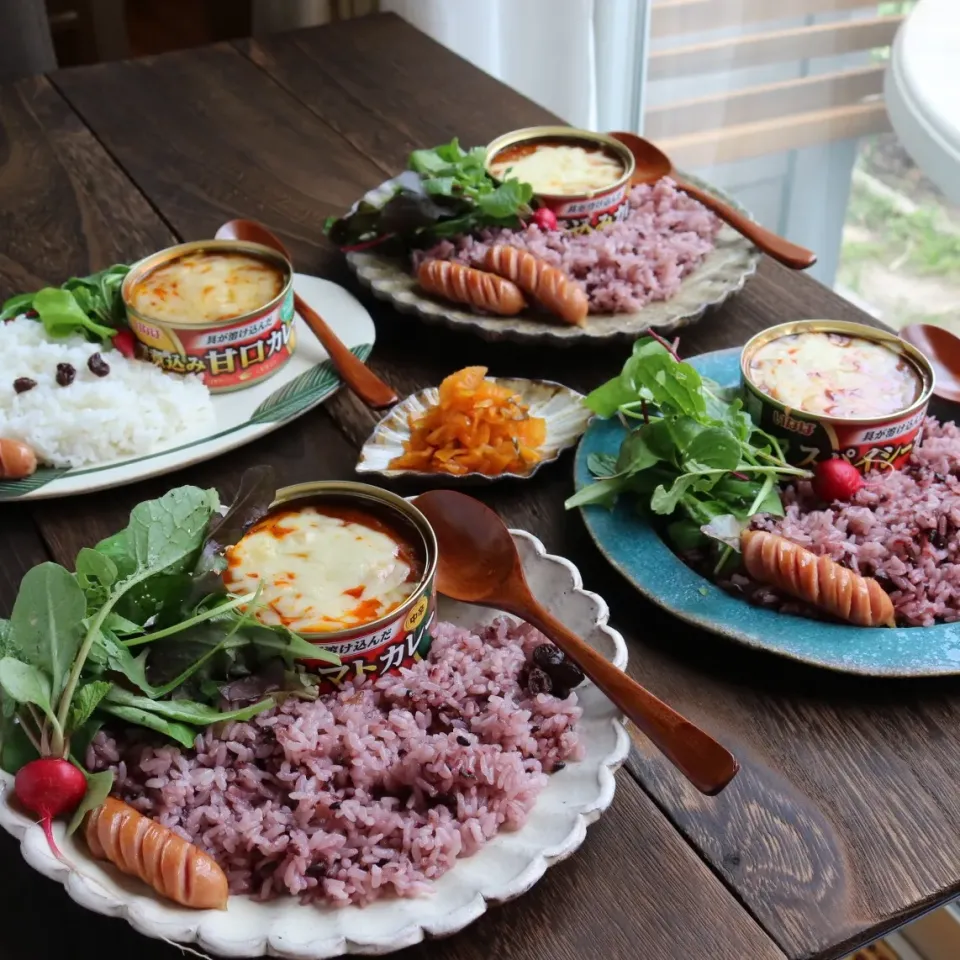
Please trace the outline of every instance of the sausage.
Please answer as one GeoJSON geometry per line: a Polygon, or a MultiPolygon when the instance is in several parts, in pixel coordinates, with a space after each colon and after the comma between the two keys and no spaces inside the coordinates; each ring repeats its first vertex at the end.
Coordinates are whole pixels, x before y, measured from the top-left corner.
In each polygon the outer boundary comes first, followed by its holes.
{"type": "Polygon", "coordinates": [[[488,270],[512,281],[523,291],[531,296],[547,309],[569,324],[584,326],[589,308],[587,297],[583,289],[563,272],[528,252],[508,245],[495,245],[487,250],[482,265],[488,270]]]}
{"type": "Polygon", "coordinates": [[[829,557],[821,556],[778,535],[758,530],[746,530],[740,535],[743,561],[748,573],[754,580],[771,585],[840,619],[864,627],[895,626],[894,609],[891,599],[875,579],[858,574],[844,567],[829,557]]]}
{"type": "Polygon", "coordinates": [[[86,819],[85,836],[88,847],[95,858],[109,861],[125,873],[138,877],[162,895],[184,906],[199,909],[225,909],[228,895],[227,878],[223,871],[211,857],[170,829],[143,815],[122,801],[109,797],[104,804],[91,812],[86,819]]]}
{"type": "Polygon", "coordinates": [[[418,282],[425,291],[455,301],[470,305],[491,313],[506,316],[516,315],[527,306],[521,292],[515,284],[499,276],[449,261],[430,259],[421,263],[417,273],[418,282]]]}
{"type": "Polygon", "coordinates": [[[0,479],[22,479],[33,474],[37,468],[37,459],[33,449],[21,441],[7,438],[0,438],[0,479]]]}

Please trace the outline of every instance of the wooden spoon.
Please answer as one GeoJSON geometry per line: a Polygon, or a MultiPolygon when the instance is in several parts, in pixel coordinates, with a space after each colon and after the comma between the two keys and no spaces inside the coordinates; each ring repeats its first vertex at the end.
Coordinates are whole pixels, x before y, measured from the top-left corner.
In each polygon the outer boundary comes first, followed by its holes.
{"type": "Polygon", "coordinates": [[[945,328],[928,324],[912,324],[902,329],[899,333],[900,337],[920,350],[929,360],[934,370],[935,378],[934,394],[949,401],[960,403],[960,338],[945,328]]]}
{"type": "Polygon", "coordinates": [[[768,230],[724,202],[682,178],[675,169],[670,158],[651,142],[637,135],[626,132],[612,132],[611,136],[627,146],[634,155],[636,166],[632,184],[652,183],[666,176],[670,176],[681,190],[698,201],[756,245],[760,250],[791,269],[804,270],[815,264],[818,259],[813,252],[789,241],[768,230]]]}
{"type": "Polygon", "coordinates": [[[414,500],[435,531],[440,549],[436,583],[438,592],[461,602],[504,610],[519,617],[539,629],[577,663],[596,685],[660,750],[700,791],[711,796],[721,791],[735,775],[740,767],[729,751],[621,671],[553,616],[534,598],[524,576],[521,561],[509,531],[495,512],[471,497],[449,490],[436,490],[422,494],[414,500]]]}
{"type": "MultiPolygon", "coordinates": [[[[327,324],[296,292],[294,296],[295,309],[312,330],[328,354],[333,365],[346,384],[364,403],[375,409],[390,407],[398,401],[398,395],[382,381],[357,357],[348,349],[327,324]]],[[[293,262],[281,240],[266,227],[258,222],[237,218],[224,224],[216,232],[216,239],[233,239],[261,244],[276,250],[293,262]]]]}

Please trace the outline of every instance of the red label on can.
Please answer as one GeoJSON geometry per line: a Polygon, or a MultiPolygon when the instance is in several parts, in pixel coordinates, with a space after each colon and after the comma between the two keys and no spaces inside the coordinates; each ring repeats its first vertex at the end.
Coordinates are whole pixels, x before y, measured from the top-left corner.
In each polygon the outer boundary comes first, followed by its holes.
{"type": "Polygon", "coordinates": [[[339,666],[334,666],[325,661],[304,661],[310,672],[320,677],[320,694],[333,692],[348,682],[356,684],[375,680],[384,674],[395,673],[425,658],[429,650],[435,611],[435,594],[431,585],[404,615],[374,631],[364,633],[340,640],[320,644],[328,651],[337,654],[342,662],[339,666]]]}
{"type": "Polygon", "coordinates": [[[552,197],[540,197],[539,202],[551,209],[557,218],[559,226],[566,231],[575,233],[588,232],[605,223],[624,220],[629,214],[629,205],[627,201],[628,185],[624,184],[590,198],[569,199],[552,197]]]}
{"type": "Polygon", "coordinates": [[[838,457],[847,460],[864,474],[874,470],[900,469],[905,466],[919,440],[927,409],[926,404],[910,413],[883,418],[871,423],[846,423],[788,409],[781,409],[748,385],[745,393],[746,409],[761,428],[784,442],[786,459],[795,466],[808,467],[819,461],[838,457]]]}
{"type": "Polygon", "coordinates": [[[271,375],[289,360],[295,347],[293,292],[291,288],[278,305],[260,314],[231,323],[174,327],[133,316],[129,318],[130,326],[140,342],[141,355],[167,372],[201,374],[207,387],[213,392],[226,391],[243,387],[271,375]]]}

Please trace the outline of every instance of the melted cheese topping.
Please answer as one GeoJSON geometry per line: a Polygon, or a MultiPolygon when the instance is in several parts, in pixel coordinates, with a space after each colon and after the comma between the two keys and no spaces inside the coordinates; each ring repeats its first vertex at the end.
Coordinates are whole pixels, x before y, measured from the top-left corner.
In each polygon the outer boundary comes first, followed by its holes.
{"type": "Polygon", "coordinates": [[[839,418],[863,418],[893,414],[906,409],[918,398],[922,385],[920,378],[910,361],[883,345],[866,339],[821,332],[806,332],[777,338],[758,349],[749,363],[750,380],[765,394],[792,409],[839,418]]]}
{"type": "Polygon", "coordinates": [[[499,179],[515,178],[532,186],[535,193],[551,195],[574,195],[590,193],[612,185],[623,176],[624,169],[621,163],[600,149],[588,150],[581,146],[545,143],[536,145],[532,150],[526,151],[507,149],[500,153],[490,165],[490,173],[499,179]]]}
{"type": "Polygon", "coordinates": [[[272,263],[243,253],[224,253],[213,251],[199,251],[179,258],[157,268],[134,285],[130,297],[132,306],[143,317],[154,320],[190,324],[202,324],[239,317],[264,306],[280,294],[284,284],[284,272],[272,263]]]}
{"type": "Polygon", "coordinates": [[[422,572],[415,550],[389,528],[373,517],[355,510],[308,507],[274,514],[257,523],[236,545],[226,550],[228,566],[223,579],[233,593],[251,593],[260,588],[258,620],[268,625],[284,625],[299,633],[322,633],[354,627],[376,620],[402,604],[416,589],[422,572]]]}

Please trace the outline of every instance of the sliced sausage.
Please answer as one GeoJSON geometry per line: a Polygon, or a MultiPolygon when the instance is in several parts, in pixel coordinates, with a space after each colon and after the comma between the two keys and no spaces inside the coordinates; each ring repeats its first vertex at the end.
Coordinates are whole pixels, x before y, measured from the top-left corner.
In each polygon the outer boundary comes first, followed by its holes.
{"type": "Polygon", "coordinates": [[[741,547],[744,566],[754,580],[771,585],[840,619],[862,627],[895,626],[894,606],[889,596],[875,579],[855,573],[826,556],[820,556],[781,536],[764,531],[748,530],[741,533],[741,547]]]}
{"type": "Polygon", "coordinates": [[[515,284],[499,276],[449,261],[430,259],[421,263],[417,273],[417,281],[425,291],[453,301],[467,304],[490,313],[507,316],[515,315],[527,306],[521,292],[515,284]]]}
{"type": "Polygon", "coordinates": [[[227,879],[223,871],[211,857],[170,829],[143,815],[124,802],[110,796],[103,805],[90,813],[86,819],[85,836],[88,847],[95,858],[109,861],[125,873],[140,878],[163,896],[184,906],[199,909],[226,909],[228,893],[227,879]]]}
{"type": "Polygon", "coordinates": [[[484,257],[483,266],[488,270],[510,280],[549,311],[570,324],[584,326],[588,312],[588,299],[583,289],[563,272],[528,252],[508,245],[496,245],[488,249],[484,257]]]}
{"type": "Polygon", "coordinates": [[[21,441],[7,438],[0,438],[0,479],[22,479],[33,474],[37,468],[37,459],[35,453],[31,447],[21,441]]]}

